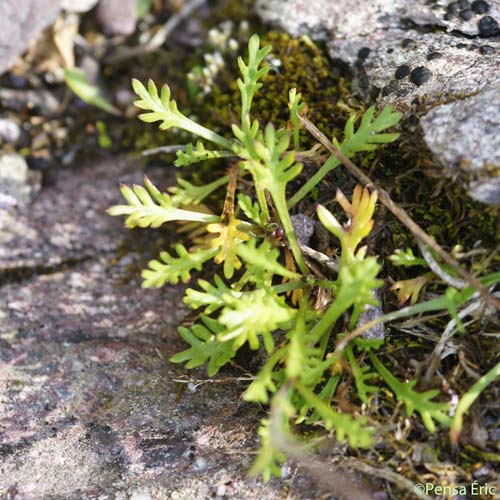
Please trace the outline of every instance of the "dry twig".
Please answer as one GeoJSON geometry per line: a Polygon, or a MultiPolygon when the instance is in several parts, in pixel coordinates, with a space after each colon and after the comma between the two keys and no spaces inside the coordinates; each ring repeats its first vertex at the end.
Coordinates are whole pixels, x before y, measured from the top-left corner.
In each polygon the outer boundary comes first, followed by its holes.
{"type": "Polygon", "coordinates": [[[339,159],[344,166],[363,184],[377,191],[378,196],[381,201],[413,234],[418,240],[429,247],[457,272],[460,276],[477,290],[481,295],[485,302],[499,310],[500,308],[500,303],[476,277],[461,267],[459,263],[423,230],[410,216],[405,210],[394,202],[386,191],[374,182],[348,158],[332,144],[324,134],[309,120],[305,116],[300,116],[300,120],[310,134],[314,137],[332,154],[339,159]]]}

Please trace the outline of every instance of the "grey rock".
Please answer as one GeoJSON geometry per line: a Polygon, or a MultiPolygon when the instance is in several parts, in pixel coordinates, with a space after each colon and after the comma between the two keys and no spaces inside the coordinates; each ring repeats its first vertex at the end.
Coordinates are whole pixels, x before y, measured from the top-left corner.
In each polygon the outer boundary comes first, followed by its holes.
{"type": "Polygon", "coordinates": [[[29,205],[20,206],[16,211],[3,211],[0,215],[0,282],[2,273],[10,273],[20,270],[57,267],[68,261],[85,259],[101,253],[115,250],[120,243],[123,232],[121,222],[105,215],[105,209],[121,200],[116,187],[118,182],[141,182],[141,174],[135,163],[127,162],[122,157],[94,164],[90,167],[68,168],[61,172],[56,185],[49,189],[43,189],[33,202],[29,205]]]}
{"type": "Polygon", "coordinates": [[[135,30],[137,19],[137,0],[101,0],[98,7],[97,14],[98,19],[106,33],[117,35],[131,35],[135,30]]]}
{"type": "MultiPolygon", "coordinates": [[[[448,2],[416,2],[409,0],[371,0],[363,3],[363,8],[353,12],[352,2],[345,0],[333,2],[326,0],[257,0],[256,10],[264,20],[275,24],[296,36],[306,34],[326,41],[331,57],[349,63],[353,73],[353,88],[367,101],[378,95],[377,102],[380,106],[391,105],[407,113],[425,114],[430,108],[457,99],[462,100],[500,82],[500,40],[498,36],[486,37],[480,28],[485,23],[483,14],[475,14],[467,21],[458,16],[445,16],[448,2]]],[[[495,199],[496,183],[489,167],[496,162],[490,157],[487,165],[486,156],[496,147],[498,153],[498,141],[492,141],[486,155],[479,149],[464,152],[463,162],[450,151],[445,155],[443,150],[436,155],[444,164],[447,173],[457,177],[457,170],[450,171],[451,165],[459,166],[466,177],[481,177],[479,184],[469,184],[469,190],[475,199],[487,200],[495,199]]],[[[458,119],[451,113],[436,111],[436,116],[447,116],[446,130],[465,131],[458,119]]],[[[500,0],[490,0],[487,15],[500,22],[500,0]]],[[[489,138],[500,136],[497,119],[488,118],[489,138]]],[[[428,120],[421,123],[425,139],[432,139],[436,128],[426,131],[428,120]]],[[[470,138],[454,136],[451,141],[478,142],[479,132],[470,138]]],[[[487,98],[480,99],[484,105],[487,98]]],[[[490,107],[489,117],[494,112],[490,107]]],[[[482,132],[487,124],[483,123],[482,132]]]]}
{"type": "Polygon", "coordinates": [[[474,181],[469,184],[469,192],[472,198],[483,203],[499,205],[500,203],[500,177],[496,177],[482,181],[474,181]]]}
{"type": "Polygon", "coordinates": [[[81,13],[86,12],[93,8],[97,4],[99,0],[61,0],[61,7],[69,12],[81,13]]]}
{"type": "MultiPolygon", "coordinates": [[[[247,452],[256,448],[255,423],[262,413],[241,400],[242,383],[201,384],[194,392],[183,390],[189,378],[206,379],[204,370],[189,372],[167,360],[175,353],[187,347],[175,330],[185,313],[181,301],[182,287],[167,287],[157,290],[143,290],[140,286],[140,269],[146,265],[149,250],[160,233],[125,230],[119,220],[105,215],[104,209],[120,200],[117,182],[140,182],[141,174],[138,164],[118,158],[80,167],[73,166],[57,172],[56,184],[45,187],[29,207],[18,208],[9,224],[1,229],[0,258],[0,390],[2,397],[0,412],[0,490],[4,496],[18,500],[49,498],[71,500],[173,498],[189,500],[211,498],[218,485],[227,485],[225,499],[282,499],[283,483],[275,480],[265,483],[244,477],[254,457],[247,452]],[[1,269],[13,265],[30,267],[30,272],[2,281],[1,269]]],[[[312,483],[299,473],[293,482],[293,498],[310,498],[312,483]]],[[[156,185],[165,187],[165,169],[158,170],[156,185]]],[[[19,180],[25,179],[26,169],[12,173],[19,180]]]]}
{"type": "Polygon", "coordinates": [[[17,59],[28,47],[37,34],[52,23],[56,18],[60,9],[59,0],[24,0],[20,2],[13,0],[1,0],[0,31],[0,75],[15,63],[17,59]]]}
{"type": "Polygon", "coordinates": [[[19,90],[7,88],[0,88],[0,97],[1,103],[4,108],[19,112],[22,112],[26,107],[30,110],[34,110],[40,114],[45,115],[53,113],[60,109],[60,103],[53,93],[43,89],[31,90],[19,90]]]}
{"type": "Polygon", "coordinates": [[[500,186],[497,178],[487,181],[481,178],[485,172],[500,170],[500,83],[486,88],[477,95],[433,108],[421,120],[421,124],[424,131],[424,137],[431,150],[441,163],[448,167],[452,173],[465,169],[468,175],[477,177],[471,187],[471,196],[479,201],[490,203],[500,203],[500,186]]]}
{"type": "MultiPolygon", "coordinates": [[[[474,16],[476,24],[455,20],[447,22],[443,20],[446,5],[443,1],[435,11],[423,2],[416,3],[410,0],[372,0],[364,3],[363,8],[352,13],[352,4],[348,0],[333,2],[322,0],[273,0],[257,2],[257,10],[266,21],[275,23],[295,36],[303,34],[315,35],[326,40],[332,57],[349,63],[354,71],[355,85],[359,92],[366,97],[373,95],[373,88],[382,89],[380,104],[391,104],[403,109],[409,109],[413,100],[417,97],[430,104],[440,100],[447,94],[461,95],[474,93],[483,87],[500,80],[500,40],[494,39],[473,39],[457,36],[457,31],[469,35],[478,35],[477,22],[481,16],[474,16]],[[421,85],[416,85],[409,77],[395,82],[395,73],[401,65],[409,65],[411,70],[423,66],[432,73],[432,77],[421,85]],[[482,54],[479,48],[485,44],[493,48],[493,54],[482,54]],[[370,49],[369,55],[360,61],[359,52],[365,47],[370,49]],[[433,59],[431,54],[441,54],[433,59]],[[428,28],[441,28],[432,31],[428,28]]],[[[494,0],[490,2],[490,15],[500,20],[500,0],[494,0]]]]}
{"type": "MultiPolygon", "coordinates": [[[[468,22],[457,16],[448,20],[444,19],[448,2],[438,1],[433,5],[428,2],[415,2],[411,0],[371,0],[363,3],[363,9],[356,9],[350,0],[339,0],[334,2],[329,0],[256,0],[255,9],[264,21],[278,25],[295,37],[305,34],[329,40],[334,36],[338,39],[345,39],[362,35],[368,35],[373,29],[385,29],[403,26],[407,29],[429,27],[438,27],[447,32],[460,33],[471,36],[480,35],[479,22],[485,15],[476,13],[468,22]]],[[[500,18],[500,2],[496,0],[489,0],[490,9],[487,15],[497,20],[500,18]]]]}
{"type": "Polygon", "coordinates": [[[14,121],[10,119],[0,118],[0,140],[10,143],[14,143],[18,141],[21,135],[21,130],[18,124],[14,121]]]}
{"type": "Polygon", "coordinates": [[[15,154],[5,154],[0,157],[0,227],[1,225],[1,215],[4,211],[17,206],[27,204],[40,188],[40,173],[29,171],[28,166],[25,160],[21,155],[15,154]]]}
{"type": "Polygon", "coordinates": [[[122,279],[128,275],[127,266],[113,265],[111,257],[100,257],[58,272],[4,285],[0,297],[0,389],[2,393],[2,409],[0,413],[0,441],[3,447],[0,462],[0,491],[16,491],[17,499],[56,498],[85,500],[123,492],[125,498],[169,498],[173,490],[180,492],[179,498],[206,498],[197,493],[203,484],[238,482],[235,493],[227,498],[280,499],[283,485],[275,481],[267,484],[242,479],[251,462],[246,452],[257,445],[253,432],[258,409],[249,410],[239,398],[241,387],[236,384],[218,384],[217,388],[205,385],[194,393],[180,392],[176,381],[185,371],[167,361],[170,356],[185,347],[175,330],[183,313],[179,288],[145,291],[141,290],[138,275],[124,283],[122,279]],[[75,272],[81,275],[84,286],[76,291],[68,284],[68,275],[75,272]],[[187,417],[195,420],[188,429],[182,423],[187,417]],[[242,456],[235,460],[235,451],[242,450],[242,456]],[[228,442],[232,453],[224,453],[228,442]],[[188,454],[193,449],[195,460],[188,454]]]}
{"type": "Polygon", "coordinates": [[[291,216],[291,220],[294,231],[297,239],[301,244],[305,245],[309,245],[310,240],[313,235],[315,231],[315,221],[311,218],[303,214],[297,214],[291,216]]]}
{"type": "Polygon", "coordinates": [[[442,101],[445,96],[463,96],[475,93],[482,88],[493,83],[500,81],[500,41],[489,40],[488,43],[495,51],[489,55],[482,54],[480,48],[482,44],[441,32],[428,33],[398,28],[379,28],[370,33],[339,40],[334,38],[329,44],[331,55],[350,63],[355,73],[354,85],[358,92],[366,98],[374,93],[375,88],[380,90],[379,103],[383,105],[392,105],[409,112],[416,97],[423,105],[429,106],[442,101]],[[412,72],[417,68],[426,68],[431,74],[431,78],[420,84],[416,84],[411,75],[396,81],[396,73],[399,68],[407,64],[412,72]],[[370,55],[362,63],[358,63],[358,52],[363,46],[371,47],[370,55]]]}

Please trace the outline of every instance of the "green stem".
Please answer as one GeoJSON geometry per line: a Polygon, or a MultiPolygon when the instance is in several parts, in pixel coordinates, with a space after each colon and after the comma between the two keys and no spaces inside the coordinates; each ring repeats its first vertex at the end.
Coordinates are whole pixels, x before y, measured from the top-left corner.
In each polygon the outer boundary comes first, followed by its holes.
{"type": "Polygon", "coordinates": [[[499,363],[483,376],[463,395],[458,404],[456,410],[450,430],[450,440],[455,444],[458,442],[459,436],[462,429],[464,415],[487,386],[497,378],[500,377],[500,363],[499,363]]]}
{"type": "Polygon", "coordinates": [[[284,293],[290,291],[303,288],[307,285],[301,280],[295,280],[283,284],[277,285],[271,287],[274,292],[278,294],[284,293]]]}
{"type": "Polygon", "coordinates": [[[285,189],[280,186],[279,190],[275,190],[273,189],[269,191],[273,200],[275,207],[289,243],[294,258],[300,270],[304,275],[308,275],[309,271],[306,265],[299,247],[293,227],[286,202],[286,198],[285,189]]]}
{"type": "Polygon", "coordinates": [[[338,319],[351,305],[351,301],[347,302],[337,297],[329,307],[327,311],[318,323],[314,326],[309,335],[310,342],[316,342],[321,339],[321,344],[324,344],[323,336],[326,335],[327,341],[331,330],[338,319]]]}
{"type": "Polygon", "coordinates": [[[189,119],[189,118],[184,117],[180,120],[179,127],[195,135],[203,138],[210,142],[214,143],[220,146],[226,150],[230,151],[238,155],[237,148],[235,144],[216,133],[208,129],[189,119]]]}
{"type": "Polygon", "coordinates": [[[268,207],[264,188],[261,186],[260,182],[257,182],[256,177],[257,176],[254,176],[255,188],[256,193],[258,202],[261,210],[265,217],[265,221],[268,222],[269,220],[269,211],[268,207]]]}
{"type": "Polygon", "coordinates": [[[288,202],[288,207],[289,209],[293,207],[309,193],[328,173],[339,165],[340,165],[340,161],[335,157],[331,156],[315,174],[292,196],[288,202]]]}

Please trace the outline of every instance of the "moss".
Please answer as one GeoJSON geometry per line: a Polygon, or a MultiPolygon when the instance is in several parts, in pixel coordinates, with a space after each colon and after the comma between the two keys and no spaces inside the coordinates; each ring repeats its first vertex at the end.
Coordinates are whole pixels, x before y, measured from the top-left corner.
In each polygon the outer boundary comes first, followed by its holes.
{"type": "MultiPolygon", "coordinates": [[[[330,133],[335,126],[343,125],[347,114],[337,106],[338,101],[348,92],[348,87],[343,80],[335,74],[335,70],[323,49],[319,47],[307,37],[293,38],[283,32],[271,31],[262,37],[262,43],[272,45],[272,51],[268,59],[272,69],[262,80],[263,90],[255,96],[252,110],[254,115],[262,124],[272,122],[277,126],[286,126],[289,117],[288,106],[288,94],[291,88],[296,88],[303,94],[303,99],[307,104],[310,117],[325,133],[330,133]]],[[[197,112],[198,116],[210,126],[223,132],[229,130],[231,124],[239,120],[240,108],[240,98],[235,79],[238,72],[235,61],[227,61],[227,64],[211,94],[207,95],[197,112]]],[[[312,142],[307,135],[303,135],[305,140],[312,142]]]]}

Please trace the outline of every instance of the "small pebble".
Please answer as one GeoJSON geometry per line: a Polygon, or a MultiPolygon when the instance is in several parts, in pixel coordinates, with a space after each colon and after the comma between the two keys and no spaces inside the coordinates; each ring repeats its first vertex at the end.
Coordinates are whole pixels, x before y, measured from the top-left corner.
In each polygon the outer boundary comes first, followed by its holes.
{"type": "Polygon", "coordinates": [[[385,51],[390,54],[390,53],[394,52],[394,49],[393,48],[389,48],[385,51]]]}
{"type": "Polygon", "coordinates": [[[361,60],[365,60],[369,55],[371,51],[372,50],[368,47],[362,47],[358,52],[358,59],[361,60]]]}
{"type": "Polygon", "coordinates": [[[433,60],[438,59],[442,57],[442,54],[438,52],[432,52],[427,55],[427,60],[433,60]]]}
{"type": "Polygon", "coordinates": [[[452,20],[455,16],[455,14],[450,12],[448,12],[443,15],[443,19],[447,21],[452,20]]]}
{"type": "Polygon", "coordinates": [[[407,48],[414,44],[414,40],[410,38],[404,38],[401,43],[402,48],[407,48]]]}
{"type": "Polygon", "coordinates": [[[460,11],[460,16],[463,20],[467,21],[471,19],[472,19],[473,15],[474,15],[472,11],[473,10],[467,9],[460,11]]]}
{"type": "Polygon", "coordinates": [[[130,500],[151,500],[151,495],[148,490],[143,490],[141,491],[135,492],[130,496],[130,500]]]}
{"type": "Polygon", "coordinates": [[[486,1],[482,0],[476,0],[472,3],[471,7],[473,11],[477,14],[482,14],[486,13],[489,9],[489,5],[486,1]]]}
{"type": "Polygon", "coordinates": [[[197,457],[194,463],[194,466],[195,470],[200,471],[206,470],[206,469],[208,465],[206,460],[205,459],[201,457],[197,457]]]}
{"type": "Polygon", "coordinates": [[[469,3],[468,0],[458,0],[457,3],[460,9],[467,9],[469,7],[469,3]]]}
{"type": "Polygon", "coordinates": [[[315,221],[309,217],[303,214],[296,214],[291,216],[291,222],[297,239],[301,244],[305,245],[309,245],[315,230],[315,221]]]}
{"type": "Polygon", "coordinates": [[[484,45],[479,48],[479,52],[483,55],[490,55],[495,53],[495,48],[491,46],[488,45],[484,45]]]}
{"type": "Polygon", "coordinates": [[[411,72],[411,81],[418,86],[422,85],[430,79],[432,75],[431,71],[424,66],[420,66],[416,68],[411,72]]]}
{"type": "Polygon", "coordinates": [[[13,143],[17,142],[21,136],[21,130],[18,124],[13,121],[9,119],[0,118],[0,141],[2,140],[6,142],[13,143]]]}
{"type": "Polygon", "coordinates": [[[457,49],[468,49],[469,45],[464,43],[458,43],[456,46],[457,49]]]}
{"type": "Polygon", "coordinates": [[[224,485],[219,485],[217,488],[216,492],[216,496],[220,498],[225,496],[226,494],[226,486],[224,485]]]}
{"type": "Polygon", "coordinates": [[[401,65],[396,69],[395,76],[396,79],[400,80],[404,78],[409,75],[410,71],[410,67],[407,65],[401,65]]]}
{"type": "Polygon", "coordinates": [[[485,16],[478,21],[478,27],[480,34],[487,37],[491,37],[496,36],[500,34],[500,28],[497,21],[490,16],[485,16]]]}

